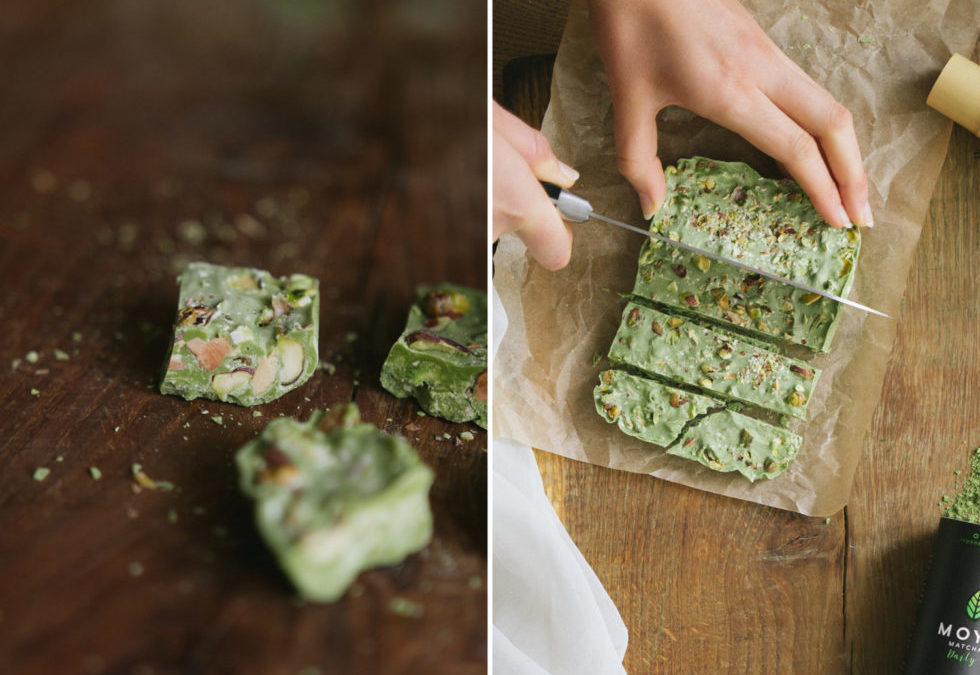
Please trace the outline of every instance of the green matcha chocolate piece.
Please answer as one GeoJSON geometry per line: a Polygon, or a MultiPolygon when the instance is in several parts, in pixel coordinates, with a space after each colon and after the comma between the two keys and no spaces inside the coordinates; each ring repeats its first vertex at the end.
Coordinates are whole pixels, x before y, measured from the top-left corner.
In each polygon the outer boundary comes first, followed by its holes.
{"type": "Polygon", "coordinates": [[[800,418],[805,417],[806,407],[820,372],[802,362],[766,350],[704,327],[682,317],[667,314],[630,302],[624,310],[623,318],[609,351],[609,361],[628,365],[671,382],[683,383],[728,400],[736,400],[800,418]]]}
{"type": "Polygon", "coordinates": [[[206,263],[190,263],[180,275],[179,304],[169,360],[161,384],[161,393],[177,395],[189,400],[201,397],[250,406],[270,401],[301,385],[315,372],[318,363],[319,281],[303,274],[275,278],[265,271],[252,268],[219,266],[206,263]]]}
{"type": "Polygon", "coordinates": [[[485,292],[445,283],[437,286],[424,286],[417,289],[417,301],[410,309],[405,329],[390,351],[381,371],[381,385],[398,398],[413,396],[427,413],[455,422],[473,421],[485,429],[487,424],[487,308],[485,292]]]}
{"type": "MultiPolygon", "coordinates": [[[[700,157],[680,160],[666,171],[667,196],[663,207],[651,221],[650,229],[671,238],[834,294],[846,296],[852,285],[861,239],[857,229],[846,230],[827,226],[796,182],[764,178],[744,163],[715,161],[700,157]]],[[[703,257],[685,255],[678,257],[647,244],[643,250],[634,293],[669,305],[685,306],[710,319],[725,321],[770,338],[776,337],[823,351],[828,351],[839,312],[839,304],[750,274],[703,257]]]]}
{"type": "Polygon", "coordinates": [[[745,271],[730,265],[699,256],[651,239],[643,245],[633,292],[634,296],[655,301],[685,315],[704,319],[722,326],[729,326],[753,336],[770,341],[781,341],[801,345],[820,352],[829,352],[839,316],[839,304],[821,296],[817,296],[745,271]]]}
{"type": "Polygon", "coordinates": [[[270,422],[259,436],[239,449],[236,457],[242,491],[254,500],[257,528],[302,596],[311,601],[332,602],[344,593],[359,572],[376,566],[394,564],[424,547],[432,534],[432,518],[427,495],[434,475],[403,438],[382,432],[374,426],[360,421],[356,406],[350,403],[340,424],[327,432],[316,427],[323,413],[316,413],[305,423],[283,417],[270,422]]]}
{"type": "Polygon", "coordinates": [[[647,442],[667,447],[679,436],[686,424],[696,417],[724,404],[720,400],[672,388],[654,381],[616,370],[608,370],[600,373],[600,383],[594,389],[596,411],[608,422],[615,422],[623,432],[647,442]]]}
{"type": "Polygon", "coordinates": [[[711,469],[722,472],[737,471],[751,481],[761,478],[772,478],[783,472],[798,452],[802,441],[801,436],[730,410],[722,410],[708,415],[694,422],[674,445],[667,449],[667,453],[696,461],[711,469]]]}

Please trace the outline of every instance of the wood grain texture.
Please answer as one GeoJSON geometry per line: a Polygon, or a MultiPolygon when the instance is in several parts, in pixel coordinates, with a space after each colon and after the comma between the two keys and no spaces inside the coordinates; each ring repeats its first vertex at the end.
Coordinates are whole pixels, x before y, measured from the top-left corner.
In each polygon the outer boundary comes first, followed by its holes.
{"type": "MultiPolygon", "coordinates": [[[[980,444],[980,358],[975,347],[980,333],[980,282],[974,268],[980,252],[980,162],[975,156],[980,142],[963,129],[956,127],[909,279],[896,344],[847,508],[826,521],[729,499],[644,476],[614,471],[538,451],[536,455],[547,493],[563,522],[617,605],[631,634],[624,664],[629,673],[735,673],[868,674],[900,672],[907,647],[945,494],[954,494],[971,451],[980,444]]],[[[506,72],[521,81],[504,83],[508,106],[528,122],[539,124],[550,92],[550,66],[544,57],[512,61],[506,72]]]]}
{"type": "Polygon", "coordinates": [[[0,111],[0,523],[0,673],[486,673],[486,432],[418,415],[415,403],[390,397],[378,384],[379,367],[403,325],[415,284],[448,280],[483,288],[486,277],[486,6],[439,3],[435,14],[422,3],[290,3],[242,2],[137,4],[103,1],[90,3],[8,2],[0,26],[0,79],[5,85],[0,111]],[[431,493],[436,535],[428,547],[397,566],[365,572],[341,601],[328,607],[301,604],[254,529],[251,507],[238,492],[233,452],[277,415],[299,415],[356,400],[365,419],[407,437],[438,475],[431,493]],[[322,280],[321,358],[337,366],[335,374],[318,372],[306,385],[257,410],[163,396],[156,392],[177,296],[175,269],[193,259],[262,267],[280,275],[300,270],[322,280]],[[129,466],[138,461],[150,477],[175,483],[175,492],[135,490],[129,466]],[[31,478],[41,465],[52,472],[42,483],[31,478]],[[414,617],[398,610],[400,599],[412,603],[414,617]]]}

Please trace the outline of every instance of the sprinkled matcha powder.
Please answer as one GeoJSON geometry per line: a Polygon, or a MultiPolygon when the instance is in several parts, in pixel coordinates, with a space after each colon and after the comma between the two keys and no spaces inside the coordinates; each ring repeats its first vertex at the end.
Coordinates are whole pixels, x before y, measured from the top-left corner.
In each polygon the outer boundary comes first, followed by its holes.
{"type": "Polygon", "coordinates": [[[956,495],[952,503],[947,509],[944,515],[947,517],[976,523],[980,523],[980,446],[972,454],[970,465],[970,473],[963,483],[961,490],[956,495]]]}

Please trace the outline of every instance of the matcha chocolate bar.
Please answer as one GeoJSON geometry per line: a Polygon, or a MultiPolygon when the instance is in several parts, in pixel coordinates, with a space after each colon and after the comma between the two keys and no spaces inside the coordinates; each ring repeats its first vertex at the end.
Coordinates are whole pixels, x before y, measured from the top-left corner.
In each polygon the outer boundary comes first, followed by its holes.
{"type": "Polygon", "coordinates": [[[717,399],[680,390],[623,371],[609,370],[600,373],[600,383],[594,389],[596,410],[607,422],[616,423],[623,432],[647,442],[666,447],[678,438],[686,424],[696,417],[725,404],[717,399]]]}
{"type": "MultiPolygon", "coordinates": [[[[852,286],[861,238],[856,229],[845,230],[829,226],[823,221],[802,189],[794,181],[763,178],[746,164],[695,157],[680,160],[666,171],[667,196],[664,205],[651,221],[650,229],[671,238],[844,297],[852,286]]],[[[680,260],[647,244],[643,249],[634,293],[668,304],[688,307],[710,319],[727,321],[759,334],[807,345],[822,352],[829,349],[839,311],[839,304],[744,272],[703,257],[683,255],[680,260]]]]}
{"type": "Polygon", "coordinates": [[[381,371],[381,385],[398,398],[413,396],[427,413],[454,422],[474,421],[485,429],[487,424],[487,305],[485,292],[446,283],[436,286],[428,286],[417,288],[417,301],[410,309],[405,329],[390,351],[381,371]]]}
{"type": "Polygon", "coordinates": [[[785,429],[779,428],[730,410],[723,410],[708,415],[692,423],[674,445],[667,449],[667,453],[696,461],[714,470],[724,472],[737,471],[751,481],[761,478],[772,478],[783,472],[798,452],[802,441],[801,437],[785,429]]]}
{"type": "Polygon", "coordinates": [[[760,348],[722,333],[702,327],[685,318],[660,312],[631,302],[624,309],[623,318],[609,351],[609,358],[614,363],[625,364],[672,382],[684,383],[727,400],[736,400],[800,418],[805,417],[806,406],[820,372],[802,362],[760,348]]]}
{"type": "Polygon", "coordinates": [[[302,596],[311,601],[330,602],[340,598],[360,571],[376,566],[394,564],[424,547],[432,534],[432,518],[427,496],[434,475],[403,438],[382,432],[373,425],[360,422],[356,406],[349,404],[341,424],[327,432],[316,427],[323,413],[316,413],[305,423],[283,417],[269,423],[259,436],[239,449],[236,457],[242,491],[254,500],[257,528],[302,596]]]}
{"type": "Polygon", "coordinates": [[[319,281],[302,273],[277,278],[262,270],[242,267],[227,267],[198,262],[189,264],[180,275],[179,303],[169,359],[160,387],[161,393],[177,395],[189,400],[201,397],[249,406],[271,401],[304,383],[318,366],[319,281]]]}
{"type": "Polygon", "coordinates": [[[650,239],[643,245],[632,295],[662,303],[682,314],[702,318],[725,326],[730,325],[757,337],[771,341],[779,340],[808,347],[814,351],[829,352],[837,324],[839,305],[832,300],[782,284],[723,263],[650,239]]]}

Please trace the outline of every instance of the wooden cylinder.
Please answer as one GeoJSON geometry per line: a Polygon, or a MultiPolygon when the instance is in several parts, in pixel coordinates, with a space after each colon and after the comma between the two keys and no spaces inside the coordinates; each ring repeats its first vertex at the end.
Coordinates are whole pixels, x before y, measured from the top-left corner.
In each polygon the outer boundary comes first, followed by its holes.
{"type": "Polygon", "coordinates": [[[980,137],[980,66],[958,54],[953,54],[939,75],[927,99],[928,105],[966,128],[974,134],[980,137]]]}

